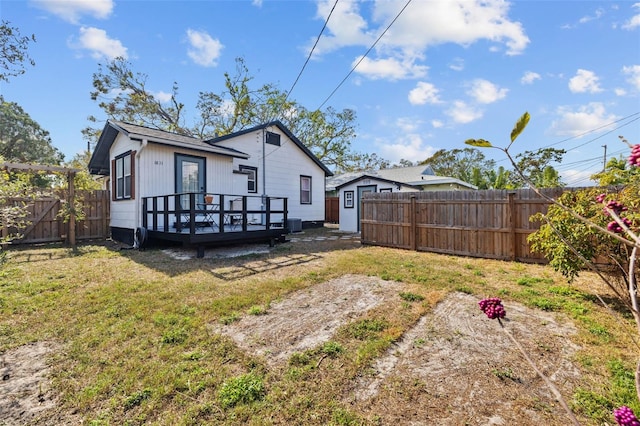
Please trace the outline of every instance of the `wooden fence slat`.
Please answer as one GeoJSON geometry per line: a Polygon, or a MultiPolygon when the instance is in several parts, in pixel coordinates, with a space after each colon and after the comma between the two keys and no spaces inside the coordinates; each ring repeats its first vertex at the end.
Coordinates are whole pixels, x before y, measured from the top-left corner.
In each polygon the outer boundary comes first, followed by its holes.
{"type": "MultiPolygon", "coordinates": [[[[20,198],[10,198],[5,201],[9,203],[27,203],[30,215],[24,219],[30,224],[20,232],[25,236],[20,240],[12,241],[12,244],[25,244],[55,242],[65,241],[65,236],[70,235],[68,226],[58,215],[62,204],[60,200],[69,200],[69,194],[63,191],[57,191],[54,197],[49,196],[40,199],[20,198]]],[[[75,191],[75,198],[81,200],[84,208],[84,219],[75,223],[75,240],[81,240],[105,238],[109,237],[110,207],[109,191],[102,190],[88,192],[84,191],[75,191]]],[[[2,224],[3,235],[8,235],[9,230],[6,224],[2,224]]]]}
{"type": "MultiPolygon", "coordinates": [[[[529,235],[539,229],[541,223],[529,221],[529,217],[540,212],[546,212],[550,203],[530,189],[512,191],[500,190],[472,191],[445,191],[398,193],[368,193],[362,199],[362,243],[368,244],[450,254],[498,259],[537,262],[545,262],[544,256],[531,252],[527,240],[529,235]]],[[[577,189],[556,188],[542,191],[548,196],[557,197],[564,191],[577,189]]]]}

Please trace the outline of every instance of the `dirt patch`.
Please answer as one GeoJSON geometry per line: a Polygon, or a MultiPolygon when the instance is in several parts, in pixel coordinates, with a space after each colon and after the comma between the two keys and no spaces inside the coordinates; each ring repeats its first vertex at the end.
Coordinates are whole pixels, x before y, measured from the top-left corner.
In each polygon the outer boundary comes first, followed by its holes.
{"type": "Polygon", "coordinates": [[[347,275],[338,279],[332,280],[295,293],[284,300],[276,303],[272,303],[265,315],[246,315],[237,322],[227,325],[215,324],[211,326],[211,330],[231,337],[239,347],[256,355],[263,356],[269,364],[278,364],[284,362],[295,352],[301,352],[318,346],[330,339],[339,326],[377,306],[397,297],[398,292],[402,290],[402,284],[384,281],[374,277],[347,275]]]}
{"type": "MultiPolygon", "coordinates": [[[[478,309],[476,297],[461,293],[453,293],[439,303],[431,313],[422,317],[414,327],[406,332],[402,339],[374,364],[368,375],[359,379],[347,400],[361,411],[368,412],[383,420],[383,424],[511,425],[516,424],[530,424],[561,425],[569,423],[565,413],[556,402],[551,393],[501,328],[497,320],[490,320],[478,309]]],[[[579,348],[568,340],[568,336],[577,333],[571,324],[558,324],[552,315],[530,309],[511,302],[507,307],[506,329],[520,342],[539,368],[549,377],[565,396],[571,395],[572,387],[579,379],[580,373],[570,360],[579,348]]]]}
{"type": "Polygon", "coordinates": [[[49,373],[49,367],[46,357],[59,348],[56,344],[49,342],[36,342],[9,351],[0,356],[0,409],[0,425],[22,425],[35,423],[42,414],[56,406],[56,397],[52,391],[48,377],[49,373]]]}
{"type": "MultiPolygon", "coordinates": [[[[422,317],[392,348],[359,377],[342,397],[344,403],[376,424],[428,425],[560,425],[567,424],[566,416],[542,381],[527,363],[496,321],[487,319],[477,307],[477,297],[454,292],[437,304],[431,313],[422,317]]],[[[231,325],[211,324],[210,331],[230,336],[242,350],[263,357],[270,366],[282,366],[293,353],[314,348],[331,339],[340,326],[370,310],[389,303],[398,303],[398,295],[405,285],[368,276],[347,275],[294,293],[270,305],[265,315],[246,315],[231,325]]],[[[48,356],[58,348],[50,342],[40,342],[17,348],[2,355],[0,393],[0,425],[45,424],[56,416],[56,400],[48,381],[48,356]]],[[[579,348],[566,338],[576,332],[570,323],[558,323],[552,315],[510,303],[507,308],[506,328],[520,341],[536,364],[560,389],[564,396],[571,395],[579,378],[579,371],[570,361],[579,348]]],[[[55,424],[72,424],[69,417],[55,417],[55,424]]]]}

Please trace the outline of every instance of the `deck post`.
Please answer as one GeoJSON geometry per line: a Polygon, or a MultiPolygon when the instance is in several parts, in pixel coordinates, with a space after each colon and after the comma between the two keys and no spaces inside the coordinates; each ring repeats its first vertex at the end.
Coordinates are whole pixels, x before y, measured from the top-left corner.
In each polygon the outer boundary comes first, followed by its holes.
{"type": "Polygon", "coordinates": [[[147,219],[148,213],[148,198],[143,196],[142,201],[142,227],[147,228],[148,228],[148,217],[147,219]]]}
{"type": "Polygon", "coordinates": [[[271,225],[271,199],[270,197],[266,197],[265,201],[266,217],[266,230],[269,230],[271,225]]]}
{"type": "Polygon", "coordinates": [[[242,199],[242,232],[246,232],[248,228],[247,219],[247,196],[243,196],[242,199]]]}

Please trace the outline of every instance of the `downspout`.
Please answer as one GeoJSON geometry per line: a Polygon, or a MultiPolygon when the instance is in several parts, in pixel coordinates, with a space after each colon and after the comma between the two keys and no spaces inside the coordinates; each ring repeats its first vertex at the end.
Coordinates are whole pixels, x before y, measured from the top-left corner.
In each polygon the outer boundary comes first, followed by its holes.
{"type": "Polygon", "coordinates": [[[140,162],[140,157],[141,153],[147,145],[149,141],[146,139],[142,139],[140,148],[136,154],[135,193],[137,198],[135,204],[136,230],[134,230],[134,247],[138,248],[138,243],[135,232],[142,223],[141,218],[141,201],[142,195],[140,189],[140,177],[141,173],[140,162]]]}
{"type": "Polygon", "coordinates": [[[265,212],[266,208],[266,200],[267,196],[266,187],[266,131],[266,127],[263,127],[262,132],[262,180],[263,184],[262,199],[262,212],[263,210],[262,219],[262,225],[266,224],[266,216],[265,212]]]}

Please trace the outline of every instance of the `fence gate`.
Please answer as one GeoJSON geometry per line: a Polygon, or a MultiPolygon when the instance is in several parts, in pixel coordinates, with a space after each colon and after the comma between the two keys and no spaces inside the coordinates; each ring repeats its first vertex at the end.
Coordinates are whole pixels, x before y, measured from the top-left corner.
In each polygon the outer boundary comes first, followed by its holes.
{"type": "MultiPolygon", "coordinates": [[[[0,229],[0,236],[4,237],[17,231],[22,235],[21,239],[12,241],[12,244],[47,243],[67,241],[69,225],[59,213],[67,197],[66,192],[59,191],[52,196],[47,196],[34,199],[28,198],[10,198],[4,201],[9,205],[24,206],[28,213],[24,219],[27,224],[23,229],[10,229],[3,223],[0,229]]],[[[81,240],[107,238],[109,234],[110,200],[109,191],[103,190],[96,191],[75,191],[75,197],[83,204],[83,220],[75,222],[76,239],[81,240]]]]}

